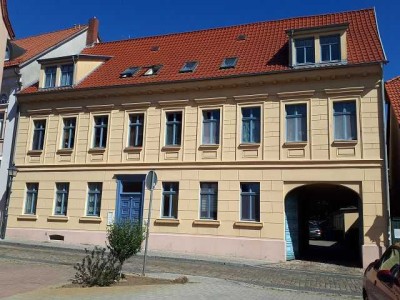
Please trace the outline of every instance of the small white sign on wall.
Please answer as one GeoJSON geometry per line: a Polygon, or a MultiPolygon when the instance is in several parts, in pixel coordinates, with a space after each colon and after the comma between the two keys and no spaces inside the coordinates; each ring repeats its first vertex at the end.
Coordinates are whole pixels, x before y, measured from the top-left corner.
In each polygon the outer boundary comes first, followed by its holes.
{"type": "Polygon", "coordinates": [[[114,220],[114,213],[113,211],[109,211],[107,214],[107,225],[109,225],[113,224],[114,220]]]}
{"type": "Polygon", "coordinates": [[[400,229],[394,229],[394,236],[396,239],[400,239],[400,229]]]}

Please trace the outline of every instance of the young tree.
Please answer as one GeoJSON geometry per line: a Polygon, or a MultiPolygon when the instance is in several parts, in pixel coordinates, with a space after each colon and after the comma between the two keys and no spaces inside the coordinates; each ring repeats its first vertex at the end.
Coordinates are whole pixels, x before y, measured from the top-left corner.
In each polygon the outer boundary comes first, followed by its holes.
{"type": "Polygon", "coordinates": [[[107,230],[107,237],[108,241],[107,248],[110,250],[111,254],[117,258],[122,266],[125,261],[132,256],[137,254],[141,250],[141,246],[144,239],[144,235],[142,225],[136,222],[132,222],[128,220],[129,221],[117,222],[109,226],[107,230]]]}

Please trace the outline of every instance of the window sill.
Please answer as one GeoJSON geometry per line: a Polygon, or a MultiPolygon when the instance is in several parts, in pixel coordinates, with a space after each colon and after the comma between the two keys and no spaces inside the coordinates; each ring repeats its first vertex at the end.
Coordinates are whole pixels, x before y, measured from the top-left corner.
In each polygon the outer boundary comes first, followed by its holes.
{"type": "Polygon", "coordinates": [[[134,153],[141,152],[143,149],[143,147],[127,147],[122,150],[126,153],[134,153]]]}
{"type": "Polygon", "coordinates": [[[157,219],[154,221],[154,225],[165,226],[178,226],[180,223],[179,219],[170,219],[164,218],[166,219],[157,219]]]}
{"type": "Polygon", "coordinates": [[[199,146],[199,150],[217,150],[219,148],[219,144],[203,144],[199,146]]]}
{"type": "Polygon", "coordinates": [[[239,144],[238,148],[241,149],[256,149],[260,147],[260,143],[242,143],[240,144],[239,144]]]}
{"type": "Polygon", "coordinates": [[[333,141],[332,146],[355,146],[358,142],[358,140],[335,140],[337,141],[333,141]]]}
{"type": "Polygon", "coordinates": [[[37,215],[19,215],[18,217],[17,215],[17,220],[20,221],[35,221],[39,218],[38,217],[37,215]]]}
{"type": "Polygon", "coordinates": [[[27,153],[28,156],[41,156],[41,155],[43,152],[43,150],[29,150],[27,153]]]}
{"type": "Polygon", "coordinates": [[[303,148],[307,146],[308,144],[308,142],[306,141],[302,142],[285,142],[283,145],[284,148],[290,148],[294,147],[296,148],[303,147],[303,148]]]}
{"type": "Polygon", "coordinates": [[[88,153],[94,154],[99,153],[104,153],[106,149],[107,148],[93,148],[89,149],[88,153]]]}
{"type": "Polygon", "coordinates": [[[53,215],[55,216],[48,216],[47,219],[48,222],[67,222],[69,218],[67,217],[69,216],[63,216],[59,215],[61,216],[53,215]]]}
{"type": "Polygon", "coordinates": [[[199,220],[194,220],[192,224],[193,226],[194,227],[218,227],[220,226],[220,222],[219,220],[203,219],[197,219],[199,220]]]}
{"type": "Polygon", "coordinates": [[[79,218],[79,223],[93,223],[98,224],[102,222],[102,218],[98,216],[84,216],[79,218]]]}
{"type": "Polygon", "coordinates": [[[66,148],[64,149],[58,149],[56,153],[59,154],[72,154],[73,150],[72,148],[66,148]]]}
{"type": "Polygon", "coordinates": [[[253,229],[255,230],[264,228],[263,227],[263,223],[254,221],[238,221],[234,223],[233,227],[236,229],[253,229]]]}
{"type": "Polygon", "coordinates": [[[167,145],[163,147],[162,148],[161,150],[166,152],[171,151],[179,151],[181,149],[181,145],[167,145]]]}

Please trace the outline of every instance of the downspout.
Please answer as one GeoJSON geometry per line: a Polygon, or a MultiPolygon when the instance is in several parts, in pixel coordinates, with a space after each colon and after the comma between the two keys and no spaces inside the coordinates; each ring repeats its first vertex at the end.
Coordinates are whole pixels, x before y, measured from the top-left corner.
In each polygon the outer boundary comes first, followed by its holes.
{"type": "Polygon", "coordinates": [[[384,131],[383,137],[384,141],[384,170],[385,194],[387,209],[387,215],[388,237],[388,246],[392,245],[392,227],[391,218],[390,203],[389,180],[388,171],[389,173],[388,164],[388,158],[387,133],[387,123],[385,113],[385,106],[386,104],[384,87],[383,68],[383,63],[381,63],[382,76],[381,83],[382,110],[382,119],[384,131]]]}

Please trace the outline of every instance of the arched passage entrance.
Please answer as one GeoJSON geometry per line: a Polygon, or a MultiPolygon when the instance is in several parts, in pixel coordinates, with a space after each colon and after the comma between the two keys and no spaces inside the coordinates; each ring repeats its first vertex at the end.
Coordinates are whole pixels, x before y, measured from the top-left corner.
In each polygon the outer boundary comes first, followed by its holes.
{"type": "Polygon", "coordinates": [[[362,228],[362,214],[361,210],[362,206],[360,197],[356,192],[342,185],[321,183],[300,186],[290,191],[285,198],[285,224],[286,260],[300,259],[325,262],[337,264],[356,266],[360,266],[361,262],[362,228]]]}

